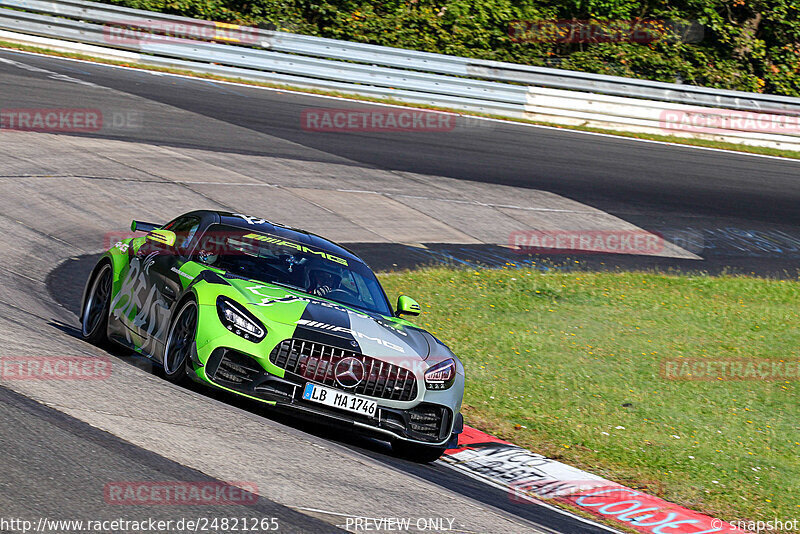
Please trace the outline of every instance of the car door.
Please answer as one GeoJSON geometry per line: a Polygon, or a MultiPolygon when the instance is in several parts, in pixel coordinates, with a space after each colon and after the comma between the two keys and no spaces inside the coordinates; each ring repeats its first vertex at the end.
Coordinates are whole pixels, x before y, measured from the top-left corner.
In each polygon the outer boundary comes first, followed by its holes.
{"type": "Polygon", "coordinates": [[[187,216],[175,220],[162,228],[176,233],[175,245],[170,247],[156,242],[150,242],[139,250],[142,271],[146,282],[146,286],[139,315],[134,319],[134,327],[137,333],[142,339],[142,350],[151,356],[160,357],[168,331],[172,309],[182,289],[180,277],[180,268],[186,262],[201,221],[199,217],[187,216]]]}

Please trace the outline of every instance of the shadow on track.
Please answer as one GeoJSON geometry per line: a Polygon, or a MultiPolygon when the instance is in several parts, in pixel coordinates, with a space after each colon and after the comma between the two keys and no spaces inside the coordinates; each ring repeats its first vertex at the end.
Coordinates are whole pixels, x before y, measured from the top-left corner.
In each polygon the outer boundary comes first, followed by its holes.
{"type": "MultiPolygon", "coordinates": [[[[355,432],[343,432],[341,427],[328,426],[323,421],[300,418],[294,413],[288,413],[236,395],[192,382],[184,386],[194,392],[298,430],[338,444],[400,471],[411,474],[457,493],[562,534],[593,534],[608,533],[606,529],[581,521],[573,517],[556,513],[547,508],[513,499],[507,491],[492,487],[439,464],[419,464],[395,456],[388,442],[363,436],[355,432]]],[[[51,322],[51,326],[76,338],[81,338],[77,323],[84,284],[100,254],[71,258],[61,264],[47,276],[48,290],[57,302],[76,315],[75,325],[51,322]]],[[[146,358],[122,347],[109,348],[109,354],[123,362],[162,377],[161,367],[146,358]]]]}

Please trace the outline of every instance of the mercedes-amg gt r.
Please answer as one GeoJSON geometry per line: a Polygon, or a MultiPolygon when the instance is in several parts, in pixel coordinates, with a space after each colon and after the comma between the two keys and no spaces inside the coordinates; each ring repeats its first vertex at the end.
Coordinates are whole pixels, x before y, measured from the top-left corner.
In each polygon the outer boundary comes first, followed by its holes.
{"type": "Polygon", "coordinates": [[[119,240],[104,253],[89,276],[83,298],[80,318],[83,337],[96,344],[112,341],[131,348],[161,365],[166,378],[177,383],[188,378],[237,394],[390,440],[399,454],[420,461],[432,461],[454,443],[464,424],[460,412],[465,382],[464,368],[458,358],[438,339],[400,316],[418,316],[421,306],[408,296],[401,295],[394,310],[372,270],[352,252],[320,236],[251,216],[215,211],[194,211],[163,225],[133,221],[131,229],[147,235],[119,240]]]}

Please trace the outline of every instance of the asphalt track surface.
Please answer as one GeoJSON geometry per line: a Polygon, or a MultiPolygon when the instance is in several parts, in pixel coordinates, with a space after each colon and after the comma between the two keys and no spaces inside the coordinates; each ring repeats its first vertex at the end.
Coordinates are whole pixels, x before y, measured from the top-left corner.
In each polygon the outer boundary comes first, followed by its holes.
{"type": "MultiPolygon", "coordinates": [[[[365,108],[365,104],[174,77],[2,51],[0,72],[4,108],[89,107],[98,103],[125,111],[154,107],[162,112],[144,128],[111,130],[73,136],[245,156],[264,156],[320,165],[431,175],[468,182],[549,191],[606,212],[644,228],[686,228],[710,232],[735,229],[800,237],[800,184],[796,162],[494,122],[438,134],[414,132],[325,134],[300,129],[300,113],[309,108],[365,108]],[[221,136],[219,123],[229,124],[254,135],[221,136]]],[[[111,353],[115,374],[103,384],[2,383],[0,389],[0,453],[8,466],[0,484],[0,511],[17,516],[98,519],[117,513],[100,499],[104,483],[116,480],[260,480],[261,499],[251,515],[280,517],[282,532],[322,532],[333,530],[348,515],[417,513],[421,516],[456,516],[464,532],[601,532],[600,528],[544,508],[512,502],[507,495],[436,465],[420,466],[393,457],[384,443],[319,428],[229,397],[194,388],[184,391],[160,380],[145,360],[121,351],[111,353]],[[267,448],[300,458],[289,462],[253,456],[267,448]],[[372,511],[361,492],[376,495],[372,511]]],[[[83,244],[129,215],[125,209],[98,217],[98,207],[125,201],[95,189],[61,189],[42,174],[26,183],[29,160],[46,146],[4,155],[3,193],[0,197],[0,248],[4,262],[0,272],[0,356],[71,354],[98,356],[105,354],[77,339],[77,299],[94,256],[83,244]]],[[[721,240],[712,250],[703,248],[703,263],[645,258],[612,259],[620,266],[662,265],[714,271],[728,268],[791,277],[800,263],[800,253],[790,248],[742,247],[742,241],[721,240]]],[[[412,266],[402,243],[354,245],[376,266],[412,266]]],[[[203,515],[196,510],[150,508],[124,511],[129,515],[170,518],[203,515]]],[[[175,195],[159,199],[171,210],[182,203],[175,195]]],[[[465,248],[437,244],[456,256],[465,248]]],[[[608,265],[606,257],[591,261],[608,265]]],[[[225,515],[218,507],[209,513],[225,515]]]]}
{"type": "Polygon", "coordinates": [[[43,517],[54,521],[68,519],[109,521],[122,518],[130,520],[178,521],[182,518],[223,516],[246,518],[250,521],[276,517],[282,532],[338,532],[336,528],[322,521],[263,499],[254,498],[255,505],[202,506],[134,507],[121,511],[89,497],[103,492],[104,482],[98,489],[98,481],[148,481],[156,484],[165,480],[176,480],[200,483],[222,483],[201,473],[127,442],[0,386],[0,417],[3,421],[3,438],[0,442],[0,454],[4,458],[1,496],[4,519],[43,517]]]}
{"type": "MultiPolygon", "coordinates": [[[[647,258],[596,257],[585,260],[590,267],[619,265],[623,268],[645,265],[715,272],[722,270],[778,276],[795,276],[800,255],[799,162],[652,143],[553,129],[527,127],[507,123],[476,121],[449,132],[372,132],[322,133],[304,130],[299,124],[303,111],[316,108],[364,109],[366,104],[175,77],[6,53],[7,58],[24,58],[25,63],[115,90],[115,94],[103,97],[107,107],[123,110],[136,109],[144,101],[187,112],[175,121],[159,119],[147,122],[145,128],[100,132],[101,137],[167,146],[208,149],[216,152],[288,158],[298,161],[328,162],[396,172],[417,173],[469,181],[550,191],[604,211],[648,230],[685,229],[701,235],[704,263],[696,263],[647,258]],[[209,126],[209,119],[249,130],[254,133],[251,140],[242,137],[226,138],[209,126]],[[775,245],[768,242],[776,233],[790,238],[775,245]],[[257,134],[265,134],[280,142],[265,144],[257,134]],[[751,235],[766,235],[764,243],[751,235]]],[[[5,107],[59,104],[59,96],[45,89],[30,92],[4,91],[5,107]]],[[[392,266],[399,255],[389,247],[369,247],[371,263],[377,268],[392,266]]],[[[20,68],[0,64],[0,72],[19,74],[20,68]]],[[[28,72],[31,77],[45,78],[49,75],[28,72]]]]}

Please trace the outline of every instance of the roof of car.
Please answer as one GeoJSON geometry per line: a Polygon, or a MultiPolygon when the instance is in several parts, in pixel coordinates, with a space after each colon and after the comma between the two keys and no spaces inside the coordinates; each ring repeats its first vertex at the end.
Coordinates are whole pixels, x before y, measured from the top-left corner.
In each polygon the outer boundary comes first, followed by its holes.
{"type": "Polygon", "coordinates": [[[363,260],[347,249],[325,238],[307,231],[267,220],[260,217],[221,211],[205,212],[217,214],[220,223],[244,229],[250,229],[255,231],[268,233],[276,236],[320,249],[338,256],[364,263],[363,260]]]}

